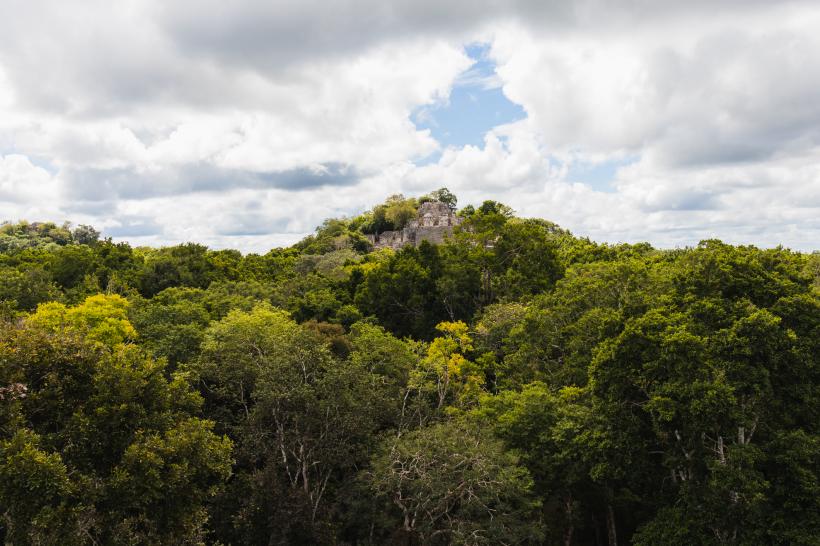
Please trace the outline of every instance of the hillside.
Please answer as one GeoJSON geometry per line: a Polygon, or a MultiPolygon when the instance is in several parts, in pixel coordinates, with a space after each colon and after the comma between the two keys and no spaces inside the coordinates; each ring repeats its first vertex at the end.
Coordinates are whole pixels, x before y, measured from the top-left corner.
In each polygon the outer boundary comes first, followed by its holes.
{"type": "Polygon", "coordinates": [[[492,201],[459,209],[457,197],[444,188],[414,199],[396,195],[353,218],[327,219],[311,236],[289,247],[252,255],[190,243],[162,248],[135,247],[104,238],[91,226],[19,223],[0,226],[0,540],[14,544],[639,544],[818,544],[820,520],[820,255],[704,241],[694,248],[658,250],[647,244],[598,244],[545,220],[518,218],[508,206],[492,201]]]}

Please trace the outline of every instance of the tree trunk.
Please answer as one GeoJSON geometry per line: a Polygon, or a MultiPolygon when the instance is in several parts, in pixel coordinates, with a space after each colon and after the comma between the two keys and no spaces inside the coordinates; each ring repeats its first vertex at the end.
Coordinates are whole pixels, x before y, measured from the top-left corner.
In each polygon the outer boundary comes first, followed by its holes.
{"type": "Polygon", "coordinates": [[[564,546],[571,546],[574,532],[574,526],[570,523],[565,530],[564,537],[564,546]]]}
{"type": "Polygon", "coordinates": [[[564,546],[571,546],[574,532],[573,513],[572,496],[570,495],[564,498],[565,516],[567,521],[564,534],[564,546]]]}
{"type": "Polygon", "coordinates": [[[617,542],[616,525],[614,509],[610,503],[607,506],[606,520],[608,537],[608,546],[617,546],[617,542]]]}

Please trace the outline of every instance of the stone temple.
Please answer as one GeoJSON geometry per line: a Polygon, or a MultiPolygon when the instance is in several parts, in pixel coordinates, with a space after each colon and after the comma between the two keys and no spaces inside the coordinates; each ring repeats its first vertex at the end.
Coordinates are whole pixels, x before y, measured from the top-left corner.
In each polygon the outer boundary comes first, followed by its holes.
{"type": "Polygon", "coordinates": [[[437,201],[429,201],[421,204],[418,209],[417,217],[409,222],[402,230],[388,231],[373,235],[366,236],[376,249],[387,248],[399,249],[404,246],[410,245],[419,246],[423,240],[435,244],[441,244],[446,237],[452,234],[454,227],[460,224],[461,220],[447,204],[437,201]]]}

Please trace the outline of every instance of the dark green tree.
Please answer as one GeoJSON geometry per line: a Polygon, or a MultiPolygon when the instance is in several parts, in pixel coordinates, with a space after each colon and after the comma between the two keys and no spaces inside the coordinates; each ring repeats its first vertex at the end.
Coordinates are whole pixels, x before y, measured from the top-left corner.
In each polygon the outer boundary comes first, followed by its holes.
{"type": "Polygon", "coordinates": [[[392,543],[406,543],[411,540],[424,544],[459,544],[464,545],[529,543],[540,539],[541,527],[537,515],[538,504],[531,494],[532,481],[526,469],[520,466],[516,457],[505,450],[499,441],[475,428],[452,422],[431,426],[385,441],[366,478],[373,492],[378,495],[394,514],[392,529],[388,528],[392,543]]]}

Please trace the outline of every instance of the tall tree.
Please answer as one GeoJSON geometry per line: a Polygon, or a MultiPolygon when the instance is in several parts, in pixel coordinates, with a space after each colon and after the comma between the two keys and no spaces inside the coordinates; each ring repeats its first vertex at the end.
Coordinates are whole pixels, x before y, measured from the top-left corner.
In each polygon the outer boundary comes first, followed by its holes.
{"type": "Polygon", "coordinates": [[[332,542],[334,531],[329,516],[346,475],[366,460],[368,447],[379,421],[376,411],[381,405],[381,384],[359,361],[338,361],[314,330],[298,325],[283,311],[262,304],[249,312],[234,311],[207,329],[200,359],[191,367],[201,379],[207,412],[237,443],[237,465],[232,486],[216,503],[214,528],[222,540],[254,543],[332,542]],[[271,501],[270,494],[277,494],[278,501],[271,501]]]}
{"type": "Polygon", "coordinates": [[[7,325],[0,334],[0,360],[6,379],[17,389],[2,396],[5,420],[0,441],[0,506],[6,538],[16,544],[64,543],[71,544],[199,543],[204,538],[205,504],[230,474],[231,441],[213,434],[213,423],[198,417],[201,399],[182,375],[166,379],[163,362],[150,359],[135,346],[123,343],[134,330],[124,317],[125,305],[115,297],[100,296],[72,309],[49,304],[18,325],[7,325]]]}
{"type": "Polygon", "coordinates": [[[395,515],[393,535],[396,544],[404,537],[405,543],[477,545],[484,544],[521,544],[537,540],[541,534],[541,526],[536,514],[538,504],[531,495],[531,479],[526,469],[518,465],[517,457],[505,450],[500,442],[479,430],[461,423],[449,422],[422,429],[385,442],[366,477],[373,492],[391,506],[395,515]]]}

